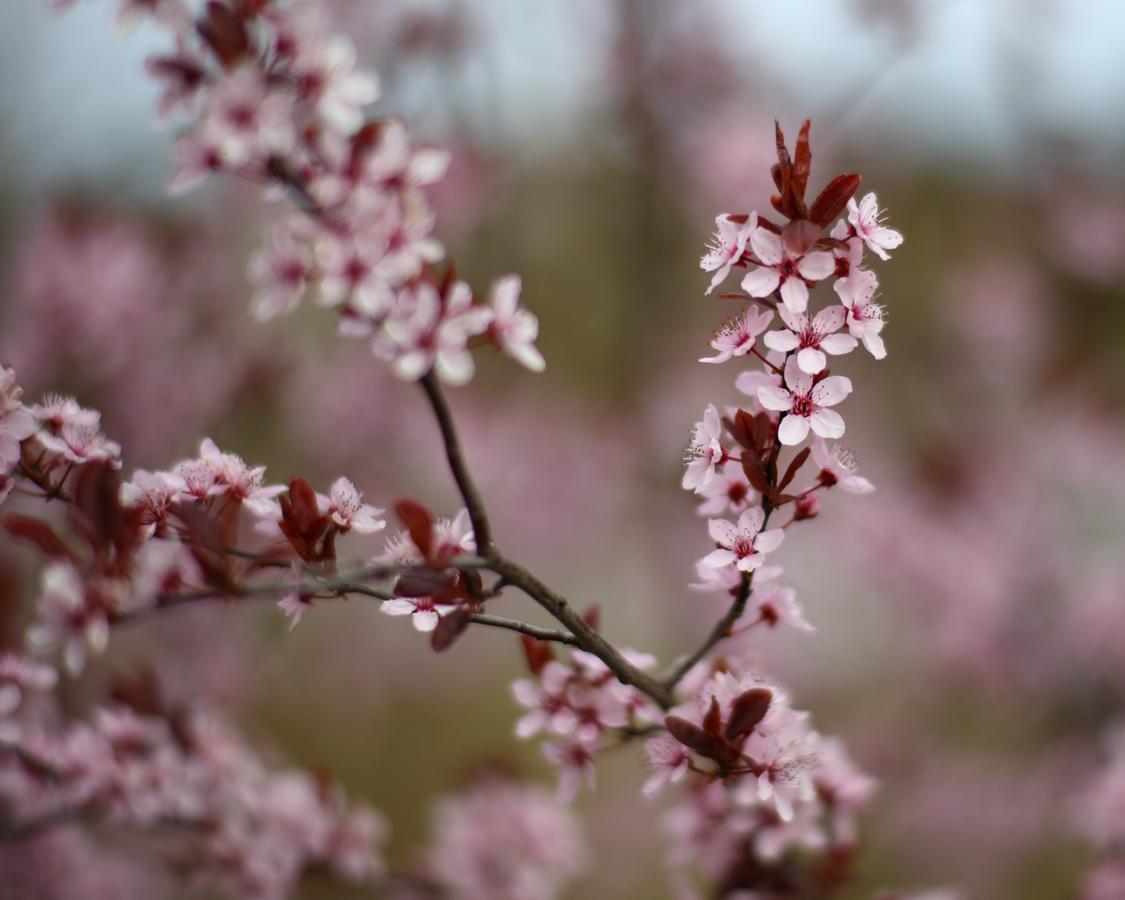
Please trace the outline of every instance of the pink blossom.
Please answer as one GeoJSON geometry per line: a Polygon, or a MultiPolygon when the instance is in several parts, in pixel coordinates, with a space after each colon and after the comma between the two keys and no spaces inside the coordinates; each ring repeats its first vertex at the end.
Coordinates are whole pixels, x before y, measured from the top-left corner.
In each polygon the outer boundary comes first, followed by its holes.
{"type": "Polygon", "coordinates": [[[592,790],[596,783],[596,773],[594,765],[594,755],[599,747],[596,741],[576,735],[564,739],[548,742],[543,745],[543,755],[553,764],[559,768],[558,799],[560,803],[569,803],[574,800],[583,782],[592,790]]]}
{"type": "Polygon", "coordinates": [[[833,286],[843,305],[850,334],[861,341],[874,358],[881,359],[886,357],[885,345],[880,334],[884,325],[884,312],[882,306],[873,300],[879,283],[873,271],[854,267],[846,277],[837,280],[833,286]]]}
{"type": "Polygon", "coordinates": [[[770,349],[787,354],[797,349],[796,359],[801,371],[813,376],[823,370],[827,364],[826,353],[834,355],[846,354],[855,348],[857,344],[855,337],[837,332],[845,324],[846,312],[842,306],[831,306],[821,310],[812,319],[805,313],[794,313],[784,306],[778,312],[788,329],[772,331],[765,335],[764,342],[770,349]]]}
{"type": "Polygon", "coordinates": [[[577,729],[578,719],[567,698],[566,693],[572,671],[556,660],[551,660],[543,669],[537,681],[530,679],[519,679],[512,683],[511,690],[516,702],[531,710],[517,722],[515,734],[525,740],[545,729],[556,735],[569,735],[577,729]]]}
{"type": "MultiPolygon", "coordinates": [[[[120,502],[125,506],[141,509],[145,537],[150,538],[164,526],[168,514],[179,496],[188,490],[187,482],[183,478],[168,472],[151,472],[143,470],[137,470],[130,481],[122,483],[120,491],[120,502]]],[[[210,486],[204,489],[204,494],[210,486]]]]}
{"type": "Polygon", "coordinates": [[[77,675],[84,667],[88,654],[100,655],[108,644],[109,624],[106,616],[107,608],[120,598],[112,596],[112,586],[106,585],[98,592],[89,592],[77,570],[68,563],[51,563],[43,571],[35,621],[27,633],[29,643],[37,650],[53,650],[61,647],[65,669],[72,675],[77,675]]]}
{"type": "Polygon", "coordinates": [[[755,802],[770,803],[783,822],[793,819],[795,804],[812,802],[816,796],[812,775],[818,760],[819,735],[809,727],[808,713],[795,711],[783,703],[773,702],[762,722],[750,733],[742,747],[743,753],[764,769],[757,777],[746,782],[739,792],[739,802],[755,802]]]}
{"type": "Polygon", "coordinates": [[[744,510],[757,501],[757,492],[753,490],[739,461],[728,461],[716,470],[716,476],[703,489],[696,491],[706,499],[697,508],[697,513],[704,516],[720,515],[727,512],[738,513],[744,510]]]}
{"type": "Polygon", "coordinates": [[[402,292],[404,316],[393,316],[386,324],[387,333],[398,347],[399,354],[392,365],[397,375],[407,380],[417,380],[433,369],[442,380],[455,385],[463,385],[471,379],[475,371],[472,354],[468,347],[468,339],[487,330],[492,315],[488,308],[472,305],[471,291],[462,281],[450,288],[449,298],[444,307],[436,289],[425,282],[402,292]]]}
{"type": "Polygon", "coordinates": [[[450,896],[466,900],[552,900],[560,895],[566,882],[571,880],[587,865],[587,852],[574,815],[537,786],[521,784],[496,777],[490,777],[455,796],[443,798],[435,808],[433,842],[427,854],[428,871],[450,896]]]}
{"type": "Polygon", "coordinates": [[[363,173],[364,182],[378,186],[382,189],[411,188],[433,184],[441,179],[447,170],[450,159],[448,151],[433,147],[412,148],[407,127],[399,120],[390,120],[381,126],[377,144],[364,160],[363,173]]]}
{"type": "Polygon", "coordinates": [[[284,226],[273,229],[268,245],[255,253],[250,262],[250,275],[256,287],[256,295],[253,308],[255,317],[260,321],[265,321],[279,315],[291,312],[298,306],[306,290],[313,271],[308,249],[294,237],[291,227],[284,226]]]}
{"type": "Polygon", "coordinates": [[[781,444],[792,446],[799,444],[805,439],[811,426],[814,433],[824,438],[839,438],[845,433],[845,422],[839,414],[828,408],[837,404],[847,397],[852,389],[851,381],[843,376],[829,376],[814,383],[813,377],[801,370],[795,357],[791,356],[785,366],[785,387],[761,387],[758,392],[759,402],[767,409],[786,413],[781,422],[778,435],[781,444]]]}
{"type": "Polygon", "coordinates": [[[383,511],[369,504],[363,503],[363,496],[347,478],[341,476],[332,484],[329,497],[318,496],[321,513],[329,516],[342,532],[353,530],[361,534],[373,533],[385,527],[385,521],[379,518],[383,511]]]}
{"type": "Polygon", "coordinates": [[[903,240],[902,234],[881,224],[880,214],[875,193],[868,193],[857,204],[853,197],[847,204],[847,218],[855,232],[873,252],[883,260],[889,259],[888,251],[896,248],[902,244],[903,240]]]}
{"type": "Polygon", "coordinates": [[[214,483],[208,491],[209,495],[220,495],[243,506],[256,516],[273,519],[278,518],[275,498],[288,489],[283,485],[264,486],[265,466],[250,467],[238,455],[221,452],[210,438],[205,438],[200,445],[200,461],[208,465],[214,474],[214,483]]]}
{"type": "Polygon", "coordinates": [[[832,254],[822,251],[794,253],[784,245],[781,237],[759,226],[753,232],[750,240],[753,251],[760,263],[758,267],[752,268],[743,279],[741,286],[752,297],[767,297],[780,288],[780,295],[785,306],[795,313],[804,312],[808,302],[808,282],[814,283],[830,276],[835,270],[836,264],[832,254]]]}
{"type": "Polygon", "coordinates": [[[392,616],[411,615],[414,627],[420,632],[425,633],[432,632],[436,627],[441,617],[453,611],[457,607],[452,604],[440,604],[430,597],[415,597],[407,598],[403,597],[383,601],[380,607],[381,611],[392,616]]]}
{"type": "Polygon", "coordinates": [[[490,301],[493,314],[488,333],[502,350],[526,368],[535,372],[545,371],[546,362],[535,344],[539,329],[538,320],[530,311],[519,307],[521,281],[518,275],[509,275],[494,281],[490,291],[490,301]]]}
{"type": "Polygon", "coordinates": [[[33,406],[31,411],[44,427],[37,433],[36,438],[45,449],[67,461],[78,464],[94,461],[109,461],[116,467],[120,466],[120,445],[108,439],[101,431],[101,416],[97,411],[80,408],[71,398],[49,397],[45,406],[33,406]]]}
{"type": "Polygon", "coordinates": [[[26,409],[21,401],[22,391],[16,383],[16,374],[11,368],[0,367],[0,473],[8,474],[20,458],[20,443],[30,437],[38,429],[35,417],[26,409]]]}
{"type": "Polygon", "coordinates": [[[667,732],[663,732],[645,743],[645,752],[649,766],[653,771],[641,790],[644,795],[650,797],[655,796],[666,784],[678,782],[687,774],[691,758],[690,752],[667,732]]]}
{"type": "Polygon", "coordinates": [[[208,89],[198,127],[199,139],[214,151],[223,167],[233,169],[263,163],[271,153],[284,153],[291,149],[296,138],[292,112],[292,98],[271,89],[260,70],[250,63],[245,63],[225,75],[208,89]]]}
{"type": "Polygon", "coordinates": [[[312,599],[304,596],[299,591],[288,591],[277,603],[278,608],[289,621],[289,630],[292,631],[301,621],[306,611],[312,607],[312,599]]]}
{"type": "Polygon", "coordinates": [[[768,580],[763,582],[760,576],[755,578],[750,603],[757,609],[760,619],[771,627],[775,627],[779,624],[805,631],[814,631],[814,627],[806,619],[797,598],[796,591],[791,587],[768,580]]]}
{"type": "Polygon", "coordinates": [[[682,487],[686,490],[699,490],[706,487],[715,476],[716,468],[724,459],[726,454],[721,442],[723,426],[717,409],[713,404],[709,404],[705,411],[703,419],[694,426],[692,442],[687,453],[688,459],[686,469],[682,479],[682,487]]]}
{"type": "Polygon", "coordinates": [[[751,572],[764,562],[764,554],[771,552],[782,543],[784,532],[780,529],[761,531],[764,523],[764,512],[760,506],[754,506],[742,512],[736,525],[724,519],[711,519],[708,523],[709,534],[719,545],[719,549],[714,550],[701,561],[708,566],[718,568],[734,565],[742,572],[751,572]]]}
{"type": "Polygon", "coordinates": [[[343,135],[353,134],[363,123],[363,108],[378,98],[378,84],[373,74],[357,70],[355,49],[351,42],[341,37],[332,37],[322,40],[310,40],[299,44],[293,63],[293,74],[297,78],[299,90],[313,102],[321,122],[343,135]]]}
{"type": "Polygon", "coordinates": [[[716,356],[699,359],[705,363],[722,363],[732,358],[744,356],[753,349],[757,337],[765,331],[773,317],[772,311],[760,309],[752,304],[741,314],[727,321],[720,329],[711,342],[711,346],[718,351],[716,356]]]}
{"type": "Polygon", "coordinates": [[[830,451],[823,439],[815,437],[812,444],[812,457],[821,470],[818,482],[828,487],[838,484],[843,490],[857,494],[872,493],[876,489],[869,480],[856,474],[857,465],[854,453],[836,444],[830,451]]]}
{"type": "Polygon", "coordinates": [[[19,709],[29,693],[43,693],[51,690],[57,682],[57,672],[51,666],[8,653],[0,657],[0,744],[17,742],[20,735],[20,727],[12,718],[19,709]]]}
{"type": "Polygon", "coordinates": [[[699,262],[702,270],[715,272],[706,293],[709,294],[727,278],[731,269],[743,256],[748,241],[757,226],[757,213],[752,213],[747,221],[740,223],[733,220],[730,214],[721,214],[715,218],[716,231],[706,253],[699,262]]]}

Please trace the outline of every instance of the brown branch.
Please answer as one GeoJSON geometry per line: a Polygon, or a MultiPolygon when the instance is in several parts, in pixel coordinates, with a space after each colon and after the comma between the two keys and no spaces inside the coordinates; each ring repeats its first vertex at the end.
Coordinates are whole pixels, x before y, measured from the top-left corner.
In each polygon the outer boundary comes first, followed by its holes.
{"type": "Polygon", "coordinates": [[[449,467],[465,504],[472,524],[478,552],[486,559],[491,560],[496,553],[489,522],[482,498],[469,471],[463,455],[451,412],[435,373],[431,370],[420,381],[439,426],[449,467]]]}

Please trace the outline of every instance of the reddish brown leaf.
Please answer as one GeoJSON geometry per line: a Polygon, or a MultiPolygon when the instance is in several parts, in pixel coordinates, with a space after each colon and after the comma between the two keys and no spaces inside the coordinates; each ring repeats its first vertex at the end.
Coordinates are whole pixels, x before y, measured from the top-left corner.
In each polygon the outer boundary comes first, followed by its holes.
{"type": "Polygon", "coordinates": [[[717,698],[712,697],[709,709],[703,720],[703,729],[709,734],[716,735],[720,733],[722,724],[721,711],[717,698]]]}
{"type": "Polygon", "coordinates": [[[529,670],[536,676],[540,675],[543,669],[554,657],[552,649],[548,643],[529,636],[520,634],[520,638],[525,657],[529,670]]]}
{"type": "Polygon", "coordinates": [[[760,460],[747,451],[743,453],[741,460],[743,470],[752,487],[762,495],[767,496],[771,493],[771,487],[766,476],[765,470],[760,460]]]}
{"type": "Polygon", "coordinates": [[[807,118],[802,124],[795,147],[791,180],[791,188],[795,199],[803,208],[806,189],[811,167],[811,161],[812,157],[809,136],[811,122],[807,118]]]}
{"type": "Polygon", "coordinates": [[[582,615],[583,620],[595,631],[599,629],[601,618],[600,605],[594,604],[589,607],[582,615]]]}
{"type": "Polygon", "coordinates": [[[8,513],[1,518],[5,529],[14,536],[28,541],[36,545],[42,553],[53,559],[74,561],[74,555],[71,549],[59,538],[48,524],[35,518],[15,513],[8,513]]]}
{"type": "Polygon", "coordinates": [[[412,540],[427,562],[432,561],[433,551],[433,534],[434,516],[427,507],[409,499],[404,499],[395,502],[394,507],[396,513],[405,526],[412,540]]]}
{"type": "Polygon", "coordinates": [[[805,254],[820,237],[821,229],[808,220],[802,219],[795,219],[782,228],[781,237],[786,250],[791,256],[796,257],[805,254]]]}
{"type": "Polygon", "coordinates": [[[461,606],[446,615],[442,616],[431,635],[431,646],[435,652],[443,652],[451,647],[467,629],[471,623],[472,610],[467,606],[461,606]]]}
{"type": "Polygon", "coordinates": [[[309,483],[302,478],[296,477],[290,481],[287,497],[289,502],[290,519],[297,529],[304,535],[308,534],[316,522],[321,516],[319,511],[316,493],[309,483]]]}
{"type": "Polygon", "coordinates": [[[768,711],[772,698],[772,692],[766,688],[751,688],[740,695],[735,700],[732,706],[732,712],[724,733],[727,738],[734,741],[740,740],[751,732],[762,720],[768,711]]]}
{"type": "Polygon", "coordinates": [[[247,55],[250,47],[249,36],[242,17],[234,11],[216,0],[210,0],[207,5],[205,14],[196,24],[197,30],[202,39],[209,45],[225,69],[232,69],[247,55]]]}
{"type": "Polygon", "coordinates": [[[777,486],[777,491],[783,491],[791,482],[810,455],[811,451],[810,447],[806,446],[793,458],[777,486]]]}
{"type": "Polygon", "coordinates": [[[844,209],[848,201],[857,191],[861,182],[861,177],[857,174],[841,174],[832,179],[816,198],[809,213],[810,220],[823,229],[829,225],[844,209]]]}
{"type": "Polygon", "coordinates": [[[726,766],[732,765],[737,762],[741,755],[739,749],[721,736],[711,734],[687,720],[671,714],[664,719],[665,726],[675,739],[696,753],[726,766]]]}

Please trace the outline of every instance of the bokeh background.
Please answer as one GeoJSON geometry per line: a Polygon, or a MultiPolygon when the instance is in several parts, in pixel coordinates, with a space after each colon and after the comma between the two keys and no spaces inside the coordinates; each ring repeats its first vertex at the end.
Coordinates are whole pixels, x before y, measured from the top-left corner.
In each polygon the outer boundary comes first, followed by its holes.
{"type": "MultiPolygon", "coordinates": [[[[480,288],[503,271],[523,274],[526,302],[540,316],[548,373],[536,378],[488,356],[477,381],[451,398],[502,545],[582,605],[598,603],[610,636],[668,659],[697,640],[719,609],[686,587],[708,541],[677,481],[690,426],[708,400],[735,399],[731,369],[699,366],[711,330],[731,309],[702,295],[708,278],[696,266],[714,214],[767,206],[774,116],[790,131],[813,118],[814,189],[840,170],[861,171],[907,241],[881,271],[890,357],[878,365],[859,352],[844,361],[858,389],[847,405],[848,443],[880,490],[870,497],[837,496],[780,551],[816,633],[755,635],[749,648],[880,782],[854,897],[884,886],[957,885],[971,898],[1071,897],[1097,852],[1083,837],[1084,799],[1105,758],[1105,737],[1125,716],[1125,196],[1125,8],[1113,0],[576,0],[572,2],[329,0],[329,6],[385,81],[379,111],[406,114],[422,137],[451,147],[455,163],[434,197],[459,272],[480,288]]],[[[208,436],[284,481],[297,472],[322,486],[345,473],[378,504],[408,495],[454,510],[435,430],[418,397],[314,308],[262,327],[249,319],[246,260],[261,238],[263,207],[254,190],[220,179],[185,200],[166,198],[170,136],[152,125],[153,88],[140,72],[144,56],[163,47],[155,30],[115,35],[113,3],[85,0],[61,18],[36,1],[0,6],[0,356],[15,367],[30,397],[63,390],[102,410],[105,431],[126,446],[127,469],[170,465],[208,436]]],[[[490,760],[550,779],[535,747],[515,744],[509,683],[523,668],[515,640],[482,630],[440,657],[407,624],[356,601],[315,608],[294,632],[271,606],[176,611],[121,636],[72,701],[95,697],[111,676],[153,663],[169,695],[223,705],[253,736],[288,759],[330,771],[393,820],[392,859],[407,863],[427,838],[433,801],[490,760]]],[[[580,800],[593,862],[573,897],[664,898],[659,818],[636,792],[643,775],[639,747],[605,759],[597,792],[580,800]]],[[[82,882],[83,862],[44,845],[41,860],[82,882]]],[[[536,618],[523,599],[505,595],[496,611],[536,618]]],[[[308,897],[352,896],[314,883],[308,897]]],[[[0,589],[19,603],[18,579],[0,589]]]]}

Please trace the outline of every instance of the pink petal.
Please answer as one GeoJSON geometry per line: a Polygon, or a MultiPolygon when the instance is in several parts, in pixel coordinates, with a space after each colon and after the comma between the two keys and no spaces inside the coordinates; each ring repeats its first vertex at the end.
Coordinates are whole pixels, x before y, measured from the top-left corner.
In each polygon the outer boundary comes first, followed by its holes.
{"type": "Polygon", "coordinates": [[[743,279],[741,283],[742,289],[752,297],[767,297],[776,290],[780,281],[780,275],[776,270],[764,267],[759,267],[750,270],[743,279]]]}
{"type": "Polygon", "coordinates": [[[827,360],[824,353],[818,349],[810,348],[804,348],[797,355],[798,364],[803,372],[813,375],[823,370],[827,364],[827,360]]]}
{"type": "Polygon", "coordinates": [[[786,306],[792,311],[798,313],[806,311],[808,300],[808,289],[804,282],[798,277],[790,276],[781,286],[781,297],[786,306]]]}
{"type": "Polygon", "coordinates": [[[781,352],[788,352],[795,349],[799,346],[800,341],[796,334],[792,331],[786,330],[775,330],[767,333],[763,338],[763,343],[769,348],[781,352]]]}
{"type": "Polygon", "coordinates": [[[803,416],[788,415],[782,420],[779,430],[779,441],[785,446],[794,446],[801,443],[807,435],[809,430],[809,420],[803,416]]]}
{"type": "Polygon", "coordinates": [[[811,398],[817,407],[828,407],[836,405],[848,396],[852,390],[852,383],[846,376],[830,376],[817,384],[812,391],[811,398]]]}
{"type": "Polygon", "coordinates": [[[757,398],[760,404],[767,410],[782,411],[788,411],[792,405],[792,400],[789,391],[775,386],[758,387],[757,398]]]}
{"type": "Polygon", "coordinates": [[[768,266],[780,264],[783,258],[782,245],[780,237],[763,228],[756,228],[750,236],[751,249],[760,261],[768,266]]]}
{"type": "Polygon", "coordinates": [[[835,439],[842,437],[845,432],[845,423],[841,416],[833,410],[827,409],[818,409],[810,418],[813,431],[822,438],[835,439]]]}
{"type": "Polygon", "coordinates": [[[821,251],[814,251],[803,256],[797,266],[797,270],[802,277],[812,281],[820,281],[831,275],[836,269],[835,257],[829,253],[821,251]]]}

